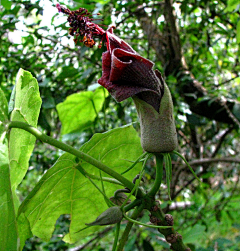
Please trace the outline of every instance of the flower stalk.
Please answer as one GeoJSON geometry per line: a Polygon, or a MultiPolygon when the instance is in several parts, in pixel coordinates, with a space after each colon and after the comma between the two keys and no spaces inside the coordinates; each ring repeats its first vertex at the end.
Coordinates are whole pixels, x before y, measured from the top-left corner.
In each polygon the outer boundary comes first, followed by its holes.
{"type": "Polygon", "coordinates": [[[154,198],[156,194],[159,190],[162,180],[163,170],[163,155],[161,154],[155,154],[156,158],[156,174],[155,181],[153,186],[148,193],[148,194],[149,197],[153,197],[154,198]]]}

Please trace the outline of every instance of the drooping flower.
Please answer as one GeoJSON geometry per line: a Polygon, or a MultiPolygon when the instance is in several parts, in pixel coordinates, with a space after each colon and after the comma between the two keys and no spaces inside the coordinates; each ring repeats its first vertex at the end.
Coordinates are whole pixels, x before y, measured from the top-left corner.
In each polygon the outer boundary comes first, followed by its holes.
{"type": "Polygon", "coordinates": [[[177,136],[173,116],[173,106],[170,92],[159,71],[153,69],[154,63],[151,61],[142,57],[126,42],[113,34],[113,26],[106,31],[99,27],[90,16],[90,13],[85,9],[81,8],[77,11],[72,12],[69,10],[57,5],[58,10],[69,15],[68,20],[71,26],[70,35],[83,36],[88,40],[81,39],[87,46],[91,47],[95,44],[94,37],[100,38],[107,46],[107,51],[102,54],[102,76],[98,82],[109,91],[116,101],[120,102],[130,97],[132,97],[136,106],[140,121],[141,129],[141,142],[144,150],[150,152],[170,152],[177,148],[177,136]]]}
{"type": "Polygon", "coordinates": [[[141,133],[141,143],[144,150],[150,152],[170,152],[177,148],[177,135],[173,115],[173,106],[170,92],[159,71],[154,71],[153,68],[154,64],[149,60],[142,57],[137,53],[133,49],[130,45],[113,34],[112,29],[109,29],[106,33],[107,50],[102,57],[102,68],[103,72],[101,77],[98,82],[108,90],[115,99],[119,102],[127,98],[132,97],[136,106],[140,121],[141,133]]]}
{"type": "Polygon", "coordinates": [[[154,72],[152,68],[154,64],[149,60],[142,57],[134,51],[132,47],[124,41],[113,34],[113,29],[111,28],[106,31],[106,37],[107,51],[103,53],[102,60],[102,66],[103,72],[101,77],[98,82],[107,89],[114,98],[119,102],[124,100],[135,95],[137,95],[139,98],[152,105],[157,112],[160,106],[160,101],[163,94],[163,86],[158,78],[158,73],[154,72]]]}

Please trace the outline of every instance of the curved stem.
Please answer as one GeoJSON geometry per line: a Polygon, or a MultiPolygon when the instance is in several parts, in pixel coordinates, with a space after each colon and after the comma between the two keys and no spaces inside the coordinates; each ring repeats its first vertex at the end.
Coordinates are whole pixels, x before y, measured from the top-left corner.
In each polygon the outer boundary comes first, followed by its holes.
{"type": "Polygon", "coordinates": [[[123,211],[126,212],[141,204],[142,202],[142,200],[140,199],[136,199],[127,205],[123,207],[123,211]]]}
{"type": "Polygon", "coordinates": [[[156,174],[155,181],[153,185],[153,186],[148,193],[149,198],[150,197],[154,197],[155,195],[158,191],[160,187],[162,181],[163,169],[163,155],[161,154],[155,154],[156,158],[156,174]]]}
{"type": "MultiPolygon", "coordinates": [[[[122,208],[126,205],[128,201],[135,191],[137,192],[139,189],[139,185],[142,178],[144,169],[146,164],[146,162],[148,158],[147,156],[146,159],[145,159],[141,170],[139,175],[138,179],[134,180],[136,181],[132,183],[136,183],[134,184],[134,188],[131,191],[127,198],[126,199],[123,203],[121,207],[122,208]]],[[[135,193],[136,198],[137,197],[137,193],[135,193]]]]}
{"type": "Polygon", "coordinates": [[[124,218],[125,218],[129,221],[136,224],[151,228],[163,229],[172,228],[172,226],[159,226],[146,224],[132,219],[128,217],[124,212],[123,214],[124,218]]]}
{"type": "MultiPolygon", "coordinates": [[[[70,146],[53,138],[46,135],[42,133],[38,130],[32,126],[26,123],[17,121],[11,121],[13,122],[9,122],[6,126],[7,129],[15,128],[19,128],[24,130],[27,131],[32,134],[38,139],[45,143],[47,143],[60,149],[80,158],[81,159],[94,166],[111,176],[120,182],[125,186],[129,188],[130,190],[134,188],[134,184],[123,176],[99,161],[95,159],[89,155],[70,146]]],[[[139,189],[138,189],[137,197],[142,197],[144,196],[143,192],[139,189]]]]}
{"type": "Polygon", "coordinates": [[[88,173],[81,165],[77,165],[76,167],[83,175],[88,177],[94,180],[101,180],[111,183],[119,185],[124,186],[122,183],[115,179],[107,177],[101,177],[101,178],[95,175],[88,173]]]}
{"type": "Polygon", "coordinates": [[[131,170],[135,165],[139,163],[141,159],[142,159],[148,154],[150,154],[146,152],[142,154],[130,167],[120,174],[124,174],[131,170]]]}
{"type": "Polygon", "coordinates": [[[201,181],[195,173],[191,166],[189,165],[187,161],[181,154],[174,150],[173,153],[180,157],[185,163],[188,167],[196,179],[200,182],[201,182],[201,181]]]}

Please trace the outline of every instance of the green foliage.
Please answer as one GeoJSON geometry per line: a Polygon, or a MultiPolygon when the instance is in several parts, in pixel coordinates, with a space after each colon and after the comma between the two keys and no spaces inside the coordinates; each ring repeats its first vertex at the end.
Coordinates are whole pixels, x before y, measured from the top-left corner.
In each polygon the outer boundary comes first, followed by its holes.
{"type": "Polygon", "coordinates": [[[15,213],[13,204],[13,200],[10,179],[9,159],[8,152],[8,141],[6,137],[5,138],[6,133],[5,124],[8,119],[8,107],[6,98],[2,90],[0,88],[0,185],[0,222],[1,220],[0,228],[0,232],[1,250],[17,250],[18,246],[18,237],[16,221],[15,213]]]}
{"type": "MultiPolygon", "coordinates": [[[[63,214],[71,214],[71,219],[70,232],[64,238],[65,241],[73,243],[83,237],[95,232],[99,227],[94,226],[83,231],[78,232],[85,227],[85,223],[88,223],[92,221],[107,208],[107,206],[101,194],[96,191],[96,189],[87,178],[78,171],[77,166],[80,165],[90,174],[99,176],[99,171],[88,163],[84,162],[82,163],[72,155],[65,153],[58,160],[52,168],[48,170],[36,186],[22,204],[19,210],[19,215],[25,215],[29,222],[34,235],[38,236],[44,240],[49,241],[53,232],[55,223],[59,216],[63,214]]],[[[89,142],[82,146],[81,150],[86,153],[118,171],[123,172],[129,166],[129,162],[135,160],[142,152],[140,144],[140,140],[136,132],[131,125],[123,128],[118,128],[102,134],[95,134],[89,142]]],[[[108,197],[112,196],[114,192],[120,186],[110,183],[104,182],[104,186],[108,197]]],[[[132,179],[139,168],[139,166],[132,171],[128,172],[125,176],[132,179]]],[[[100,186],[100,182],[94,181],[100,186]]]]}
{"type": "MultiPolygon", "coordinates": [[[[17,226],[13,203],[15,204],[15,211],[17,211],[18,203],[18,199],[15,193],[17,187],[25,175],[28,168],[28,162],[34,146],[35,141],[35,137],[19,129],[12,129],[9,138],[9,144],[7,138],[3,138],[4,134],[6,134],[6,129],[3,124],[7,122],[8,114],[8,108],[5,96],[1,90],[1,115],[0,119],[1,123],[1,159],[0,163],[2,164],[1,170],[3,175],[1,175],[1,187],[3,190],[3,196],[1,197],[7,201],[1,201],[1,205],[5,205],[2,211],[3,215],[1,215],[1,221],[4,222],[2,226],[8,230],[6,231],[0,231],[5,235],[2,235],[5,250],[17,250],[17,242],[19,246],[19,239],[24,235],[31,236],[30,231],[28,226],[21,226],[18,228],[19,234],[19,238],[17,235],[17,226]],[[6,215],[10,215],[7,218],[6,215]],[[11,242],[8,238],[11,238],[11,242]]],[[[29,72],[20,69],[18,75],[15,89],[14,90],[14,98],[13,96],[11,102],[12,109],[10,119],[12,121],[23,121],[35,126],[37,125],[38,116],[41,104],[41,100],[38,89],[38,83],[29,72]]],[[[24,245],[24,242],[20,241],[21,249],[24,245]]],[[[22,218],[18,220],[21,222],[22,218]]]]}
{"type": "Polygon", "coordinates": [[[240,6],[239,2],[236,0],[228,0],[227,2],[227,6],[226,11],[232,12],[233,11],[237,11],[240,6]]]}
{"type": "MultiPolygon", "coordinates": [[[[38,117],[41,105],[41,99],[39,94],[38,85],[36,79],[32,77],[31,73],[20,69],[17,77],[15,95],[13,98],[14,100],[14,107],[11,113],[10,120],[13,121],[20,121],[25,122],[33,126],[37,126],[38,117]]],[[[9,155],[10,167],[11,181],[13,192],[15,190],[22,180],[26,173],[28,169],[28,162],[31,154],[34,147],[35,141],[35,137],[32,135],[20,129],[12,129],[10,133],[9,140],[9,155]]]]}
{"type": "Polygon", "coordinates": [[[240,43],[240,21],[238,21],[237,26],[237,42],[240,43]]]}
{"type": "Polygon", "coordinates": [[[106,90],[102,87],[94,91],[96,92],[88,91],[82,92],[70,95],[64,102],[57,105],[57,108],[60,120],[62,124],[62,128],[61,133],[64,134],[70,133],[74,131],[81,131],[85,130],[90,126],[91,126],[93,122],[98,115],[98,113],[102,108],[106,95],[107,97],[106,90]]]}
{"type": "MultiPolygon", "coordinates": [[[[68,25],[56,9],[51,9],[52,18],[46,26],[46,11],[56,2],[50,1],[16,1],[2,0],[0,8],[0,59],[0,156],[0,232],[1,250],[16,250],[19,236],[21,248],[25,245],[24,250],[64,250],[71,246],[60,240],[65,235],[64,240],[70,242],[78,241],[71,247],[93,241],[83,250],[111,250],[111,242],[114,238],[113,231],[108,232],[101,244],[97,229],[101,232],[103,228],[89,228],[79,232],[87,223],[94,219],[107,208],[104,198],[86,177],[75,168],[80,166],[91,175],[109,177],[91,165],[61,151],[55,149],[38,141],[31,157],[30,157],[35,141],[34,137],[20,129],[11,129],[9,143],[4,125],[10,119],[24,121],[36,127],[40,103],[40,99],[36,82],[29,72],[37,79],[43,103],[39,116],[38,126],[41,131],[57,139],[61,138],[73,146],[82,150],[121,173],[129,167],[141,154],[139,139],[132,126],[101,133],[111,129],[137,121],[136,112],[131,101],[125,101],[118,104],[100,88],[90,92],[89,85],[96,86],[97,79],[101,76],[102,54],[107,49],[88,48],[81,44],[74,45],[68,34],[68,25]],[[24,199],[16,224],[13,200],[16,208],[24,199]],[[10,181],[8,151],[11,159],[11,184],[10,181]],[[17,73],[20,67],[29,71],[21,71],[16,83],[17,73]],[[35,234],[47,241],[47,243],[36,237],[28,238],[35,234]],[[72,215],[68,234],[69,216],[72,215]],[[6,98],[10,101],[8,111],[6,98]],[[93,199],[99,200],[97,205],[93,199]],[[82,211],[86,211],[88,219],[82,211]],[[91,201],[87,196],[92,195],[91,201]],[[55,231],[50,241],[55,226],[55,231]]],[[[192,174],[184,163],[172,155],[172,180],[170,184],[169,172],[163,173],[163,181],[158,196],[165,211],[173,214],[176,229],[191,246],[192,250],[202,251],[213,250],[215,245],[220,250],[240,250],[239,222],[239,162],[216,162],[216,159],[239,159],[239,130],[236,125],[231,125],[208,119],[191,112],[182,95],[183,91],[177,81],[176,76],[168,75],[166,81],[173,97],[175,115],[179,145],[179,150],[188,162],[195,162],[192,167],[201,177],[203,187],[193,180],[192,174]],[[201,164],[202,159],[215,161],[201,164]],[[171,193],[172,202],[169,202],[168,193],[171,193]]],[[[240,70],[239,59],[240,28],[239,13],[239,1],[183,0],[174,3],[182,51],[189,70],[209,94],[206,98],[200,97],[196,101],[210,104],[216,100],[231,106],[227,100],[240,101],[239,74],[240,70]]],[[[159,31],[163,33],[162,40],[169,45],[164,52],[164,58],[172,60],[174,45],[169,43],[169,21],[165,19],[164,1],[93,1],[79,0],[63,3],[73,10],[83,6],[95,14],[100,11],[103,25],[115,23],[117,28],[114,32],[127,42],[142,56],[154,61],[155,67],[163,71],[168,67],[161,63],[159,52],[152,47],[159,31]],[[147,20],[157,25],[157,31],[148,29],[148,34],[144,33],[141,21],[142,10],[147,12],[147,20]]],[[[156,230],[135,226],[125,250],[166,250],[170,247],[156,230]]],[[[147,163],[145,169],[145,181],[140,184],[147,191],[151,189],[155,176],[154,162],[151,158],[147,163]]],[[[107,197],[111,197],[119,185],[103,181],[104,187],[107,197]]],[[[140,171],[139,164],[129,172],[123,175],[131,180],[140,171]]],[[[239,120],[239,103],[235,103],[230,115],[239,120]]],[[[99,188],[103,190],[101,181],[92,179],[99,188]]],[[[145,223],[149,221],[149,217],[146,213],[145,223]]],[[[194,92],[190,97],[197,98],[194,92]]],[[[121,223],[121,232],[125,225],[121,223]]]]}

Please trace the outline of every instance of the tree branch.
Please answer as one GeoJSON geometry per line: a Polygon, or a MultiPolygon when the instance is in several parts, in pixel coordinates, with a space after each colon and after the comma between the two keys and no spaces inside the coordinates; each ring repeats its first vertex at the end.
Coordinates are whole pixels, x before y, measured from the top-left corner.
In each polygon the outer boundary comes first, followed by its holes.
{"type": "Polygon", "coordinates": [[[226,158],[206,158],[195,160],[194,160],[190,162],[189,163],[190,166],[199,165],[214,163],[219,162],[236,163],[240,163],[240,159],[234,158],[224,157],[226,158]]]}
{"type": "Polygon", "coordinates": [[[188,70],[184,57],[182,54],[182,48],[180,42],[179,35],[176,23],[176,18],[173,11],[171,0],[165,0],[164,15],[166,22],[165,30],[161,32],[158,27],[149,17],[144,8],[139,11],[134,12],[134,14],[138,20],[148,40],[149,45],[155,50],[157,60],[160,60],[165,70],[164,72],[166,76],[173,75],[177,78],[178,83],[179,93],[184,97],[185,101],[189,106],[192,112],[210,119],[229,124],[238,125],[239,127],[238,119],[233,114],[233,109],[234,105],[240,106],[239,102],[231,100],[224,101],[217,97],[208,95],[206,90],[194,77],[188,70]]]}
{"type": "Polygon", "coordinates": [[[221,146],[224,141],[224,140],[228,134],[232,131],[234,127],[232,126],[230,126],[221,136],[218,140],[218,143],[215,150],[214,151],[211,156],[211,158],[214,158],[218,152],[221,146]]]}

